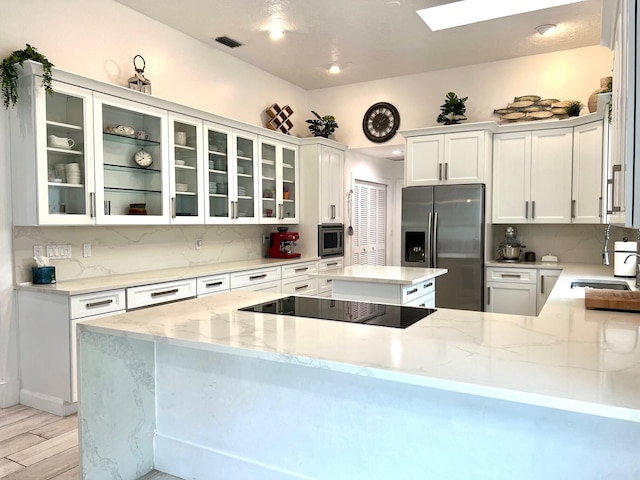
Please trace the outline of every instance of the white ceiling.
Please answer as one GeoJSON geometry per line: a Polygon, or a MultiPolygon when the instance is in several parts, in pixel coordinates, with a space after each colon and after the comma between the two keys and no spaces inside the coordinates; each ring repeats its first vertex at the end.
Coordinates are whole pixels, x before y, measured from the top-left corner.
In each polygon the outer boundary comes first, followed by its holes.
{"type": "Polygon", "coordinates": [[[308,90],[418,73],[599,44],[602,0],[587,0],[573,4],[432,33],[418,16],[415,10],[453,2],[449,0],[186,0],[177,1],[136,0],[115,0],[226,53],[308,90]],[[276,42],[269,39],[266,29],[270,18],[280,18],[287,32],[284,38],[276,42]],[[242,43],[242,47],[231,49],[214,41],[215,36],[228,36],[242,43]],[[534,30],[536,26],[549,23],[558,24],[555,34],[542,37],[534,30]],[[325,69],[334,61],[344,66],[340,75],[331,75],[325,69]]]}

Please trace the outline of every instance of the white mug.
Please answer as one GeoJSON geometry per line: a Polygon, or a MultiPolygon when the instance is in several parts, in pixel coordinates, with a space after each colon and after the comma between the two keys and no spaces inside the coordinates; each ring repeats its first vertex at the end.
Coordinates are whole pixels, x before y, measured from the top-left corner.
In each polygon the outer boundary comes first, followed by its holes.
{"type": "Polygon", "coordinates": [[[148,134],[144,131],[140,130],[135,132],[135,136],[137,139],[144,140],[148,140],[148,134]]]}
{"type": "Polygon", "coordinates": [[[62,137],[58,137],[54,135],[48,135],[49,145],[53,147],[64,148],[72,148],[75,144],[74,140],[67,138],[62,137]]]}
{"type": "Polygon", "coordinates": [[[186,145],[186,132],[178,131],[176,132],[175,133],[175,143],[178,145],[186,145]]]}

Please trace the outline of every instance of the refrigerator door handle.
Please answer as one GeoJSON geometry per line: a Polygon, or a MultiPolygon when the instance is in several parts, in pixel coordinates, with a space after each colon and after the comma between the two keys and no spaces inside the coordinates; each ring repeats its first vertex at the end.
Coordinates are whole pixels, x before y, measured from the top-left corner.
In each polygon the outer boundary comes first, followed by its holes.
{"type": "Polygon", "coordinates": [[[435,212],[434,217],[433,240],[433,244],[432,248],[433,248],[432,260],[433,268],[437,268],[437,241],[438,219],[438,212],[435,212]]]}
{"type": "Polygon", "coordinates": [[[429,211],[428,218],[428,225],[426,239],[427,244],[426,245],[426,257],[425,259],[427,268],[431,267],[432,263],[431,247],[432,227],[432,217],[433,213],[429,211]]]}

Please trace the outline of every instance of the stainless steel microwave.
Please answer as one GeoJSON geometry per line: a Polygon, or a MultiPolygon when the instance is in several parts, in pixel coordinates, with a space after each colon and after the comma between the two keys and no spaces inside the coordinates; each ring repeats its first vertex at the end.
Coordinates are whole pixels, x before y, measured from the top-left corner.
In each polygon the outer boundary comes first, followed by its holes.
{"type": "Polygon", "coordinates": [[[344,234],[344,224],[322,224],[318,226],[318,256],[323,257],[338,256],[342,256],[344,252],[343,248],[344,234]]]}

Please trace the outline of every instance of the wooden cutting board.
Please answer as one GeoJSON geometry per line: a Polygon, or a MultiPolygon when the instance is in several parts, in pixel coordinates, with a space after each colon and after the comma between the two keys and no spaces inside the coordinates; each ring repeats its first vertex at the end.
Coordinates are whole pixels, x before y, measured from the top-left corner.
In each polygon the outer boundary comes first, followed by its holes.
{"type": "Polygon", "coordinates": [[[587,288],[585,291],[585,309],[600,309],[625,311],[640,312],[640,291],[626,291],[603,289],[595,289],[587,288]]]}

